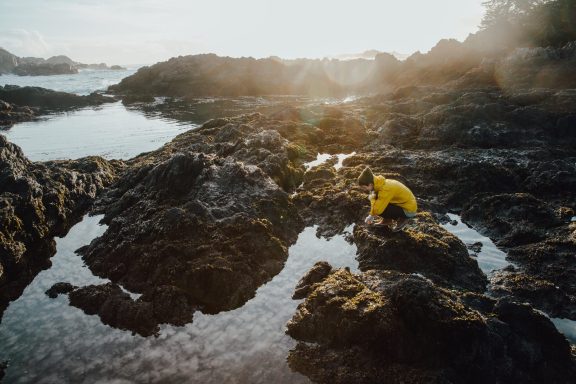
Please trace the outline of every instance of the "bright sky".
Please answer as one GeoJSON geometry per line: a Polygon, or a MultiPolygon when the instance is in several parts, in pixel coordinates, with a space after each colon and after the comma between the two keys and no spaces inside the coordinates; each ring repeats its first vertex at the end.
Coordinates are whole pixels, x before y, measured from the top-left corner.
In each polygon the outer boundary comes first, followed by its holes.
{"type": "Polygon", "coordinates": [[[147,64],[165,60],[173,56],[213,52],[219,55],[265,57],[275,55],[284,58],[308,57],[313,58],[360,52],[371,49],[404,53],[426,52],[442,38],[455,38],[462,41],[470,33],[476,32],[483,13],[481,0],[224,0],[0,0],[0,46],[19,56],[46,57],[63,53],[77,61],[88,63],[105,62],[109,64],[147,64]]]}

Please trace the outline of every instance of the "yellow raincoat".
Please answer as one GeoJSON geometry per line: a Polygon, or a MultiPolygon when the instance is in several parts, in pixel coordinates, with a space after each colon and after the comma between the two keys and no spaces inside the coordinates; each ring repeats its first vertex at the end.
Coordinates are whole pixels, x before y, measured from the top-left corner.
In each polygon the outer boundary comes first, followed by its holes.
{"type": "Polygon", "coordinates": [[[417,203],[414,195],[406,186],[397,180],[387,179],[383,176],[374,176],[374,193],[370,194],[370,198],[371,206],[370,215],[381,215],[388,205],[390,203],[398,206],[404,209],[406,212],[413,213],[417,212],[417,203]]]}

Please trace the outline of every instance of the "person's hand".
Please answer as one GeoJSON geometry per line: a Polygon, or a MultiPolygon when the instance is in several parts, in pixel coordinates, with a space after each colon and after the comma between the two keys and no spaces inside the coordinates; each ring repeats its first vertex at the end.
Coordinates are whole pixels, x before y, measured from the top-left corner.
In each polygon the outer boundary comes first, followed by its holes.
{"type": "Polygon", "coordinates": [[[373,224],[374,220],[374,216],[370,215],[366,217],[365,222],[365,223],[369,225],[373,224]]]}

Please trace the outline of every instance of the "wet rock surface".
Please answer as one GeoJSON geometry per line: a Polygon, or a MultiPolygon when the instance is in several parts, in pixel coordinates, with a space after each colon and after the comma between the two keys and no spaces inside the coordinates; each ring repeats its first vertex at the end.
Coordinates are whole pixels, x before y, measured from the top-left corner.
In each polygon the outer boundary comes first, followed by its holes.
{"type": "Polygon", "coordinates": [[[85,96],[81,96],[69,93],[50,90],[45,88],[28,86],[22,87],[14,85],[0,86],[0,99],[8,103],[24,106],[39,108],[41,112],[46,112],[91,106],[95,106],[116,101],[114,98],[95,93],[85,96]]]}
{"type": "Polygon", "coordinates": [[[384,381],[395,383],[502,382],[569,382],[573,377],[576,367],[569,344],[548,319],[528,306],[505,300],[483,299],[486,310],[481,310],[466,303],[472,301],[459,291],[446,290],[421,277],[390,271],[371,271],[356,275],[344,270],[336,270],[315,285],[288,324],[287,333],[301,342],[289,355],[289,363],[292,368],[310,377],[316,383],[368,383],[384,381]]]}
{"type": "Polygon", "coordinates": [[[15,124],[15,123],[33,120],[35,117],[37,111],[31,108],[27,107],[21,107],[17,105],[8,103],[0,99],[0,127],[4,128],[8,128],[15,124]]]}
{"type": "Polygon", "coordinates": [[[477,263],[469,255],[465,245],[455,236],[440,226],[429,212],[423,212],[418,214],[412,225],[407,229],[397,232],[392,232],[388,227],[378,227],[356,226],[354,232],[354,240],[358,248],[357,257],[361,271],[372,270],[391,270],[406,273],[420,274],[430,279],[436,284],[446,287],[455,287],[472,291],[483,292],[487,284],[486,277],[479,268],[477,263]]]}
{"type": "Polygon", "coordinates": [[[90,157],[72,161],[30,162],[23,154],[19,147],[7,141],[4,136],[0,135],[0,300],[2,311],[8,302],[19,296],[22,290],[39,270],[50,265],[49,258],[55,251],[54,236],[63,236],[72,225],[76,223],[89,208],[92,202],[99,193],[114,180],[120,163],[111,163],[98,157],[90,157]]]}
{"type": "Polygon", "coordinates": [[[55,298],[59,295],[62,294],[66,294],[74,290],[76,287],[69,283],[61,282],[60,282],[53,285],[45,292],[47,296],[51,298],[55,298]]]}
{"type": "Polygon", "coordinates": [[[123,177],[97,202],[96,211],[105,213],[103,221],[109,226],[104,235],[80,250],[86,263],[95,274],[107,278],[133,292],[143,295],[133,303],[115,288],[86,287],[70,293],[71,303],[84,309],[93,292],[98,298],[96,307],[89,306],[89,313],[98,313],[106,323],[143,334],[154,332],[159,323],[183,324],[191,321],[193,312],[198,309],[206,313],[214,313],[239,307],[254,295],[257,288],[281,271],[287,256],[287,249],[305,226],[286,192],[302,178],[303,170],[288,156],[289,144],[277,131],[270,130],[268,120],[260,114],[231,119],[212,120],[197,130],[184,133],[159,150],[133,159],[123,177]],[[165,307],[166,314],[158,315],[154,305],[150,304],[160,293],[165,301],[187,304],[165,307]],[[146,330],[134,326],[139,322],[132,316],[132,312],[146,313],[146,330]]]}
{"type": "Polygon", "coordinates": [[[507,294],[529,302],[552,316],[576,319],[576,266],[573,258],[576,253],[576,243],[574,235],[574,225],[568,222],[573,212],[572,208],[564,207],[538,199],[532,195],[517,193],[480,196],[463,209],[462,218],[491,237],[498,240],[498,244],[508,249],[508,258],[517,264],[520,271],[510,273],[502,272],[493,278],[494,292],[499,295],[507,294]]]}
{"type": "Polygon", "coordinates": [[[119,286],[111,283],[100,285],[91,285],[75,289],[69,292],[70,305],[80,308],[88,315],[98,315],[103,323],[119,329],[129,330],[142,336],[158,335],[160,323],[169,323],[175,325],[184,325],[192,321],[195,306],[190,302],[186,293],[175,287],[166,285],[157,287],[136,299],[134,299],[119,286]]]}

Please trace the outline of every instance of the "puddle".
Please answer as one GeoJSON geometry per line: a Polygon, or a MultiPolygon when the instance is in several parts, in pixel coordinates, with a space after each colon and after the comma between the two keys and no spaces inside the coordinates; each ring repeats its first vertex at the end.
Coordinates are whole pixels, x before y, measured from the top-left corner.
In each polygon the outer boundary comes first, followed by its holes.
{"type": "Polygon", "coordinates": [[[306,170],[309,170],[314,167],[321,165],[335,156],[336,156],[338,160],[334,167],[338,171],[343,165],[343,161],[347,158],[355,155],[357,152],[353,152],[349,154],[341,154],[333,155],[325,153],[325,154],[318,153],[316,159],[310,162],[304,163],[306,170]]]}
{"type": "Polygon", "coordinates": [[[501,269],[511,264],[505,260],[506,256],[506,253],[498,249],[491,239],[482,235],[472,228],[462,222],[460,216],[449,213],[447,214],[451,221],[441,225],[447,230],[458,237],[465,245],[474,244],[478,242],[482,243],[482,247],[475,258],[476,259],[481,270],[488,275],[495,270],[501,269]]]}
{"type": "Polygon", "coordinates": [[[571,344],[576,344],[576,321],[568,319],[558,318],[550,318],[550,319],[556,327],[567,339],[571,344]]]}
{"type": "MultiPolygon", "coordinates": [[[[476,258],[481,270],[488,275],[493,271],[503,268],[511,264],[505,260],[506,253],[498,249],[490,239],[480,234],[472,228],[463,223],[458,215],[448,213],[448,216],[452,222],[456,222],[455,225],[451,223],[442,224],[443,227],[458,237],[463,242],[467,245],[482,242],[482,247],[476,258]]],[[[557,330],[565,336],[569,342],[576,345],[576,321],[558,318],[550,318],[557,330]]]]}
{"type": "Polygon", "coordinates": [[[67,281],[76,285],[99,284],[106,281],[93,276],[73,251],[104,232],[105,228],[97,224],[100,217],[88,217],[72,228],[66,237],[57,241],[57,254],[52,258],[53,266],[48,270],[42,271],[26,289],[21,297],[9,306],[0,325],[0,361],[9,360],[5,383],[54,383],[58,382],[95,383],[187,382],[196,383],[310,383],[307,378],[290,370],[286,360],[289,351],[296,343],[284,333],[286,323],[292,316],[299,302],[291,299],[296,283],[316,261],[326,260],[335,267],[347,266],[357,272],[356,247],[346,242],[343,235],[328,240],[316,237],[316,227],[308,227],[299,236],[298,240],[289,250],[289,256],[284,269],[269,282],[258,289],[256,296],[239,309],[214,315],[195,314],[193,322],[183,327],[165,325],[161,327],[160,336],[146,338],[103,325],[97,316],[87,316],[79,309],[69,306],[66,295],[50,300],[43,292],[57,281],[67,281]]]}

